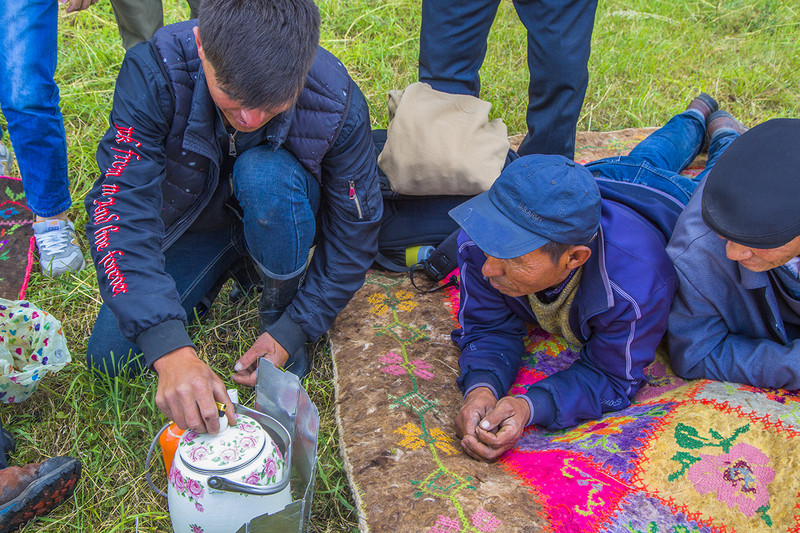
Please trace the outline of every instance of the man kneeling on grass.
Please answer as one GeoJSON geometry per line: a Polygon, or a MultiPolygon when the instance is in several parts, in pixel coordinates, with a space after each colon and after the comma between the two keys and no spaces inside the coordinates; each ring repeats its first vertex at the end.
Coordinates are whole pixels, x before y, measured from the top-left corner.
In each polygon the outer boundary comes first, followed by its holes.
{"type": "MultiPolygon", "coordinates": [[[[537,424],[549,428],[564,428],[627,407],[644,381],[644,368],[653,361],[655,350],[666,330],[668,314],[678,279],[665,248],[675,222],[703,174],[693,179],[677,174],[697,156],[709,130],[719,127],[710,117],[718,105],[709,95],[701,94],[687,109],[639,144],[628,156],[609,158],[582,166],[560,156],[531,155],[519,158],[504,170],[490,189],[449,212],[463,229],[459,244],[459,266],[461,270],[460,327],[451,336],[461,349],[459,386],[466,395],[455,425],[465,451],[475,458],[494,460],[515,444],[527,425],[537,424]],[[506,396],[520,367],[526,323],[535,324],[580,348],[579,358],[572,366],[535,383],[521,396],[506,396]]],[[[724,145],[713,143],[707,168],[712,168],[724,145]]]]}
{"type": "Polygon", "coordinates": [[[340,61],[318,46],[319,14],[313,0],[204,0],[199,19],[159,29],[152,39],[128,50],[118,76],[109,128],[99,146],[96,159],[103,174],[85,200],[90,221],[86,226],[104,303],[87,346],[88,364],[107,374],[140,372],[145,366],[158,372],[157,405],[182,428],[214,433],[219,429],[216,402],[226,402],[231,423],[234,413],[223,382],[198,355],[186,329],[187,319],[207,306],[233,271],[249,267],[257,271],[264,285],[259,304],[260,336],[234,367],[234,381],[254,386],[260,356],[303,377],[311,366],[305,343],[320,338],[362,283],[376,252],[382,205],[366,100],[340,61]]]}

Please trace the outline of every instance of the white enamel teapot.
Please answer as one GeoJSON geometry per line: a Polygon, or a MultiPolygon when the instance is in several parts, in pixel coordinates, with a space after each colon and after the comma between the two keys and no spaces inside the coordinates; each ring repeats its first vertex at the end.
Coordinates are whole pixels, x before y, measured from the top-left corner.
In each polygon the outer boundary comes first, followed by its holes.
{"type": "MultiPolygon", "coordinates": [[[[289,483],[292,447],[291,438],[286,429],[272,417],[236,404],[236,424],[229,427],[225,416],[220,417],[220,431],[217,435],[201,434],[188,430],[181,437],[168,476],[168,506],[174,533],[234,533],[255,517],[278,512],[292,502],[289,483]]],[[[148,453],[148,470],[152,455],[148,453]]]]}

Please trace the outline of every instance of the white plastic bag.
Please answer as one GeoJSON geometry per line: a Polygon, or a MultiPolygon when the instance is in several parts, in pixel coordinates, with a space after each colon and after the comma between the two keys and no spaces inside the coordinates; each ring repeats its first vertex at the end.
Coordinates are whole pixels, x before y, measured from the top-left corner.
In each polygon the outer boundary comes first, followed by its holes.
{"type": "Polygon", "coordinates": [[[71,360],[60,322],[49,314],[24,300],[11,301],[0,298],[0,403],[18,403],[28,398],[37,388],[40,380],[48,373],[58,371],[68,364],[71,360]]]}

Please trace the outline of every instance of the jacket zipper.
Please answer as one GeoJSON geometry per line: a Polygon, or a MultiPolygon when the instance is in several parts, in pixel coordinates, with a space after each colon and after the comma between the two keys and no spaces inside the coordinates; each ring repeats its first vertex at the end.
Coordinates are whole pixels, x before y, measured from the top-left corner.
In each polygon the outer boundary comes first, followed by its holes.
{"type": "Polygon", "coordinates": [[[233,157],[237,157],[237,151],[235,141],[235,133],[228,133],[229,137],[229,155],[233,157]]]}
{"type": "Polygon", "coordinates": [[[355,185],[353,180],[349,180],[350,193],[349,194],[349,199],[354,201],[356,206],[359,220],[363,219],[363,216],[360,202],[356,194],[355,189],[355,185]]]}

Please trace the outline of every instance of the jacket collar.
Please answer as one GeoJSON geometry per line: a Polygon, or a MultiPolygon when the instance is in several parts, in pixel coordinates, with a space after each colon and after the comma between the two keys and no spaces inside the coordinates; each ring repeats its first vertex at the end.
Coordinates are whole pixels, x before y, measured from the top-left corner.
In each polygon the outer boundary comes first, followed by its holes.
{"type": "Polygon", "coordinates": [[[769,278],[767,272],[754,272],[742,266],[740,263],[736,262],[736,268],[738,269],[742,285],[746,289],[751,290],[765,288],[769,283],[769,278]]]}
{"type": "MultiPolygon", "coordinates": [[[[196,80],[193,92],[187,127],[184,134],[183,148],[197,153],[212,160],[220,159],[220,148],[215,141],[216,135],[208,135],[209,131],[216,132],[215,124],[217,120],[221,120],[221,116],[209,92],[203,69],[202,62],[196,73],[196,80]]],[[[277,149],[286,141],[295,113],[295,107],[294,106],[274,117],[266,124],[267,132],[267,140],[272,149],[277,149]]]]}
{"type": "Polygon", "coordinates": [[[589,246],[592,252],[590,259],[583,266],[583,271],[580,285],[579,304],[581,311],[582,322],[595,315],[603,312],[614,306],[614,298],[610,280],[606,266],[604,232],[602,226],[600,226],[597,237],[589,246]]]}

